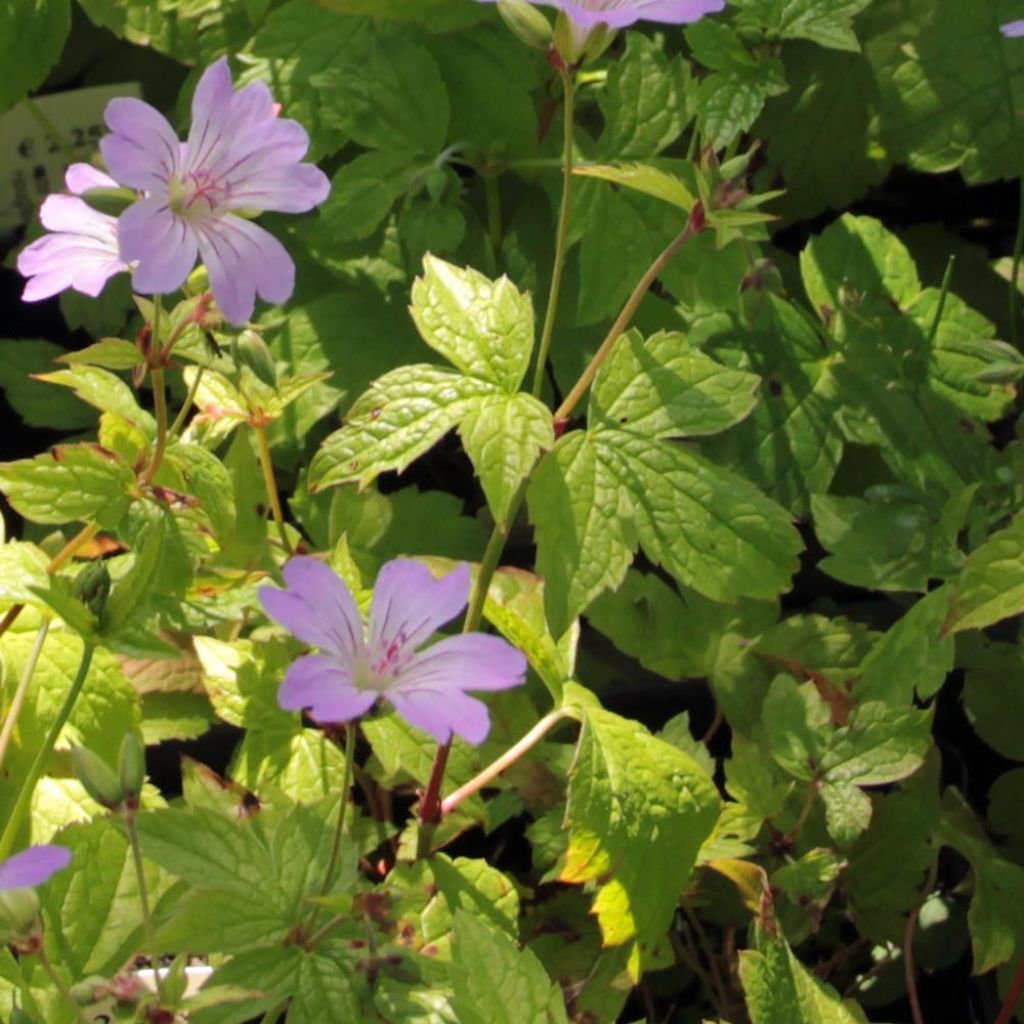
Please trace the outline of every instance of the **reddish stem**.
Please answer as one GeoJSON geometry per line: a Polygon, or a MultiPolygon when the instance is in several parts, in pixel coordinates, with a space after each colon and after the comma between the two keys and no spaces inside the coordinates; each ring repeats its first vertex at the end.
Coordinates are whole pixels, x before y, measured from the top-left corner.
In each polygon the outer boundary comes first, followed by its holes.
{"type": "Polygon", "coordinates": [[[1024,957],[1018,964],[995,1024],[1011,1024],[1018,1004],[1024,991],[1024,957]]]}

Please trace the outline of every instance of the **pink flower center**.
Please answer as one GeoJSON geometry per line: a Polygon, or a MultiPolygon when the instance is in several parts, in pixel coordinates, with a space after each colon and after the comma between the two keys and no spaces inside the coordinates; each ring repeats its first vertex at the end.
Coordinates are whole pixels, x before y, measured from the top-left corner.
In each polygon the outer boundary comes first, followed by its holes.
{"type": "Polygon", "coordinates": [[[171,208],[178,215],[195,220],[201,220],[219,212],[227,196],[227,189],[207,171],[187,171],[180,178],[176,176],[170,180],[168,192],[171,208]]]}

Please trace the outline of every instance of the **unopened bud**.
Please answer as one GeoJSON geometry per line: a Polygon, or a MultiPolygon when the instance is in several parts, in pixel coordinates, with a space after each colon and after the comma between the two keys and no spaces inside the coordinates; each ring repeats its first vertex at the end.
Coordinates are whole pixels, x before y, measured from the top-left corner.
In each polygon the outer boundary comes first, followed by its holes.
{"type": "Polygon", "coordinates": [[[0,944],[6,944],[15,940],[30,937],[35,929],[38,920],[40,905],[38,897],[32,888],[19,888],[0,891],[0,944]]]}
{"type": "Polygon", "coordinates": [[[134,732],[125,733],[120,749],[118,771],[122,793],[127,801],[135,807],[146,777],[145,746],[134,732]]]}
{"type": "Polygon", "coordinates": [[[103,807],[113,810],[122,804],[124,797],[121,784],[107,763],[95,753],[83,746],[76,746],[71,749],[72,765],[76,775],[88,794],[103,807]]]}
{"type": "Polygon", "coordinates": [[[200,264],[189,274],[183,287],[185,294],[189,296],[197,296],[210,289],[209,277],[208,272],[205,266],[200,264]]]}
{"type": "Polygon", "coordinates": [[[111,582],[108,569],[103,561],[89,563],[76,577],[73,584],[74,595],[85,604],[97,617],[101,616],[110,592],[111,582]]]}
{"type": "Polygon", "coordinates": [[[261,382],[272,388],[277,387],[277,373],[272,354],[260,335],[254,331],[246,329],[231,343],[237,367],[247,366],[261,382]]]}
{"type": "Polygon", "coordinates": [[[539,50],[546,50],[551,47],[553,35],[551,24],[546,17],[526,0],[498,0],[497,9],[503,20],[512,32],[526,45],[539,50]]]}
{"type": "Polygon", "coordinates": [[[990,364],[984,369],[975,374],[975,379],[981,382],[991,384],[1010,384],[1015,383],[1024,377],[1024,365],[1018,362],[998,361],[990,364]]]}

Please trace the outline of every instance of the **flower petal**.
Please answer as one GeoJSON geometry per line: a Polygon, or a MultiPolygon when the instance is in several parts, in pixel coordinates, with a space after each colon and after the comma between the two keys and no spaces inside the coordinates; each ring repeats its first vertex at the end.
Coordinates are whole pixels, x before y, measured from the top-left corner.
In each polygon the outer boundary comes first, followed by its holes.
{"type": "Polygon", "coordinates": [[[153,106],[134,98],[117,98],[109,101],[104,114],[105,120],[112,133],[100,140],[100,148],[111,176],[122,185],[156,194],[166,194],[169,180],[176,173],[179,163],[179,141],[169,122],[153,106]]]}
{"type": "Polygon", "coordinates": [[[330,567],[313,557],[293,557],[285,566],[283,572],[288,591],[266,586],[258,591],[259,600],[265,612],[299,639],[334,655],[348,665],[353,664],[365,650],[363,623],[356,604],[346,584],[330,567]]]}
{"type": "Polygon", "coordinates": [[[31,887],[43,883],[58,871],[68,866],[72,857],[71,851],[63,847],[52,845],[39,845],[25,850],[0,863],[0,890],[31,887]]]}
{"type": "Polygon", "coordinates": [[[330,192],[330,180],[316,165],[307,163],[266,166],[268,150],[264,149],[257,152],[231,172],[226,206],[231,209],[249,209],[290,213],[306,212],[323,202],[330,192]]]}
{"type": "Polygon", "coordinates": [[[587,29],[603,22],[612,28],[621,28],[642,20],[679,24],[695,21],[707,14],[722,11],[725,6],[725,0],[537,0],[537,2],[563,10],[572,22],[587,29]]]}
{"type": "Polygon", "coordinates": [[[1024,20],[1016,20],[1003,24],[1000,28],[1001,33],[1008,38],[1015,38],[1024,37],[1024,20]]]}
{"type": "Polygon", "coordinates": [[[201,256],[209,274],[212,289],[222,312],[231,323],[238,325],[246,323],[253,313],[256,295],[274,304],[283,303],[290,297],[294,288],[294,263],[282,244],[270,233],[246,220],[230,214],[196,222],[201,256]]]}
{"type": "Polygon", "coordinates": [[[54,194],[46,197],[39,211],[40,221],[47,230],[87,236],[94,238],[117,249],[117,221],[113,217],[95,210],[84,201],[76,196],[54,194]]]}
{"type": "Polygon", "coordinates": [[[133,276],[133,286],[137,291],[148,294],[173,292],[181,286],[196,263],[197,241],[194,230],[185,219],[172,213],[165,198],[151,196],[138,201],[123,212],[118,222],[118,233],[121,259],[127,262],[139,261],[133,276]]]}
{"type": "Polygon", "coordinates": [[[234,91],[227,59],[222,57],[204,71],[196,87],[192,101],[192,121],[187,142],[187,169],[192,170],[209,167],[229,141],[234,132],[232,103],[234,91]]]}
{"type": "Polygon", "coordinates": [[[381,695],[375,691],[356,688],[343,664],[335,657],[328,655],[308,655],[299,658],[290,666],[278,693],[278,702],[283,709],[293,711],[306,710],[318,722],[344,722],[360,716],[368,711],[381,695]]]}
{"type": "Polygon", "coordinates": [[[527,661],[523,654],[500,637],[479,633],[468,633],[445,638],[415,655],[404,667],[389,692],[400,692],[406,689],[416,689],[426,686],[442,690],[501,690],[520,685],[525,681],[527,661]]]}
{"type": "Polygon", "coordinates": [[[118,184],[115,180],[91,164],[79,162],[70,165],[65,174],[65,184],[67,189],[76,196],[91,189],[102,188],[117,188],[118,184]]]}
{"type": "Polygon", "coordinates": [[[475,746],[485,740],[490,728],[490,717],[487,707],[482,702],[459,691],[446,692],[425,688],[423,689],[385,693],[385,698],[403,718],[413,725],[429,734],[439,743],[449,743],[453,732],[475,746]]]}
{"type": "Polygon", "coordinates": [[[371,659],[375,664],[396,650],[413,650],[428,639],[438,628],[455,618],[466,606],[469,594],[470,578],[469,566],[464,563],[452,572],[440,579],[435,578],[425,566],[416,561],[397,559],[387,563],[379,572],[375,586],[370,618],[370,645],[371,659]]]}

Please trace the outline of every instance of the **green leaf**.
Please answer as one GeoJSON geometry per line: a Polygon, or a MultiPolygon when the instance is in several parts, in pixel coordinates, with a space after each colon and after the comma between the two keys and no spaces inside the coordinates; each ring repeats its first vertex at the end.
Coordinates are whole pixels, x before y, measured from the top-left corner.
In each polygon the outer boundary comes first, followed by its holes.
{"type": "Polygon", "coordinates": [[[337,241],[362,240],[373,234],[389,214],[396,201],[410,190],[418,174],[423,172],[424,158],[401,148],[363,152],[343,165],[333,177],[330,195],[319,209],[318,219],[310,229],[310,238],[314,247],[319,248],[337,241]]]}
{"type": "Polygon", "coordinates": [[[936,854],[933,844],[939,817],[938,757],[932,756],[923,770],[904,783],[896,792],[876,797],[869,826],[849,851],[847,868],[843,882],[859,931],[879,943],[901,942],[906,926],[906,914],[920,903],[927,872],[936,854]]]}
{"type": "Polygon", "coordinates": [[[365,485],[381,473],[390,470],[402,471],[458,424],[475,399],[495,395],[494,386],[476,378],[465,377],[448,370],[429,365],[409,365],[390,372],[378,379],[350,410],[345,427],[329,436],[312,460],[308,477],[310,491],[352,481],[365,485]]]}
{"type": "Polygon", "coordinates": [[[566,821],[571,836],[561,879],[568,882],[599,882],[594,907],[606,946],[631,943],[629,970],[634,979],[640,975],[642,962],[662,938],[675,912],[677,898],[686,884],[701,845],[714,828],[721,806],[714,784],[688,754],[650,735],[643,726],[594,706],[587,709],[571,772],[566,821]]]}
{"type": "Polygon", "coordinates": [[[464,374],[490,383],[512,395],[518,390],[528,367],[534,340],[533,308],[529,296],[522,293],[504,276],[494,282],[471,268],[460,268],[428,255],[424,260],[424,275],[413,284],[411,313],[423,339],[464,374]]]}
{"type": "Polygon", "coordinates": [[[761,111],[767,98],[787,90],[782,62],[772,57],[755,56],[730,27],[721,22],[706,18],[687,27],[686,38],[696,59],[713,72],[701,80],[698,95],[698,110],[702,133],[716,149],[727,145],[752,126],[761,111]]]}
{"type": "Polygon", "coordinates": [[[545,581],[545,609],[552,635],[560,638],[590,601],[605,589],[614,589],[623,578],[638,544],[619,485],[602,461],[596,443],[584,432],[575,432],[560,440],[534,471],[527,488],[530,519],[536,530],[538,571],[545,581]]]}
{"type": "Polygon", "coordinates": [[[52,67],[57,63],[70,29],[71,15],[69,0],[4,0],[0,5],[0,67],[5,68],[0,84],[0,115],[42,84],[52,67]]]}
{"type": "Polygon", "coordinates": [[[472,8],[468,8],[459,0],[324,0],[325,5],[334,10],[348,14],[367,15],[385,20],[422,22],[435,31],[444,31],[469,25],[483,17],[483,13],[472,8]]]}
{"type": "Polygon", "coordinates": [[[650,441],[622,431],[600,430],[596,433],[599,456],[620,484],[623,501],[631,505],[639,542],[644,551],[684,584],[715,600],[732,601],[742,597],[772,599],[787,588],[803,544],[787,513],[743,479],[711,463],[682,446],[663,441],[650,441]]]}
{"type": "Polygon", "coordinates": [[[740,0],[738,24],[755,24],[785,38],[806,39],[832,49],[856,51],[860,48],[852,28],[852,18],[870,4],[873,0],[740,0]]]}
{"type": "Polygon", "coordinates": [[[0,343],[0,385],[8,402],[26,425],[61,430],[73,430],[91,427],[95,424],[96,415],[71,395],[60,392],[30,376],[53,368],[54,361],[66,354],[64,349],[48,341],[23,339],[14,340],[2,339],[0,343]]]}
{"type": "Polygon", "coordinates": [[[987,745],[1009,760],[1024,761],[1024,689],[1019,684],[1024,666],[1024,658],[1016,645],[990,642],[979,636],[963,638],[959,651],[959,664],[967,670],[962,698],[966,714],[976,732],[987,745]]]}
{"type": "Polygon", "coordinates": [[[854,586],[891,591],[926,591],[931,580],[956,575],[963,560],[956,543],[976,490],[973,486],[950,498],[947,507],[951,514],[938,515],[922,502],[894,500],[864,501],[860,499],[817,495],[812,496],[811,506],[817,537],[830,554],[817,564],[828,575],[854,586]]]}
{"type": "Polygon", "coordinates": [[[969,629],[981,629],[1024,610],[1024,515],[1017,515],[1006,528],[993,534],[969,555],[962,573],[954,582],[949,610],[943,631],[946,635],[969,629]]]}
{"type": "Polygon", "coordinates": [[[925,6],[911,45],[901,47],[892,63],[878,75],[885,102],[884,112],[887,137],[913,168],[932,173],[958,169],[970,184],[1019,175],[1024,138],[1018,113],[1024,103],[1024,52],[999,32],[1000,23],[1012,17],[1012,8],[997,9],[997,4],[959,4],[948,7],[925,6]]]}
{"type": "Polygon", "coordinates": [[[147,745],[154,745],[169,740],[182,740],[195,739],[205,734],[217,720],[208,698],[201,694],[184,692],[155,692],[143,698],[141,727],[144,740],[147,745]]]}
{"type": "Polygon", "coordinates": [[[12,506],[27,519],[40,523],[61,524],[78,520],[94,521],[103,528],[114,529],[123,518],[132,500],[131,492],[135,485],[135,474],[118,456],[96,444],[57,445],[50,453],[19,461],[0,464],[0,484],[12,506]]]}
{"type": "Polygon", "coordinates": [[[598,143],[598,159],[628,160],[649,158],[666,148],[679,137],[693,116],[693,80],[686,62],[680,57],[668,58],[652,40],[637,32],[628,32],[625,53],[611,65],[604,90],[598,95],[605,126],[598,143]]]}
{"type": "Polygon", "coordinates": [[[426,49],[418,45],[405,32],[351,22],[344,47],[344,59],[337,59],[312,79],[312,84],[320,90],[326,118],[363,146],[385,150],[406,149],[432,158],[444,147],[449,117],[448,95],[436,62],[426,49]]]}
{"type": "Polygon", "coordinates": [[[465,910],[460,909],[455,912],[451,970],[453,990],[453,1005],[461,1024],[517,1024],[525,1020],[539,1024],[568,1024],[561,987],[552,982],[541,963],[529,949],[519,951],[511,939],[465,910]]]}
{"type": "Polygon", "coordinates": [[[489,506],[497,524],[507,527],[514,496],[536,462],[541,452],[551,448],[555,441],[551,411],[538,400],[523,392],[510,396],[503,394],[483,398],[471,404],[461,419],[459,431],[466,453],[474,465],[489,506]]]}
{"type": "Polygon", "coordinates": [[[953,848],[971,864],[974,877],[974,891],[968,916],[973,952],[972,973],[982,974],[1009,961],[1024,945],[1024,868],[1002,858],[988,839],[963,796],[952,787],[943,792],[941,821],[937,836],[942,843],[953,848]]]}
{"type": "Polygon", "coordinates": [[[349,965],[336,957],[313,952],[303,955],[300,961],[295,992],[288,1011],[288,1018],[291,1024],[328,1024],[339,1019],[356,1020],[362,1015],[362,1007],[357,994],[362,985],[349,965]]]}
{"type": "Polygon", "coordinates": [[[60,361],[72,365],[89,365],[111,370],[128,370],[144,363],[147,359],[137,344],[118,338],[104,338],[82,349],[60,355],[60,361]]]}
{"type": "Polygon", "coordinates": [[[253,891],[259,891],[266,907],[283,907],[283,895],[276,886],[274,866],[256,821],[244,818],[230,819],[204,808],[167,808],[137,815],[137,827],[146,857],[169,872],[188,881],[191,885],[217,888],[247,899],[253,891]]]}
{"type": "Polygon", "coordinates": [[[111,412],[141,429],[149,436],[155,435],[156,425],[152,416],[140,407],[130,387],[117,376],[99,367],[83,365],[36,376],[38,380],[67,387],[73,389],[77,397],[104,412],[111,412]]]}
{"type": "MultiPolygon", "coordinates": [[[[111,976],[137,951],[142,940],[137,878],[129,845],[121,832],[104,819],[82,825],[73,825],[59,833],[55,841],[72,851],[73,858],[70,867],[54,876],[41,891],[49,955],[77,980],[92,975],[111,976]]],[[[145,871],[150,900],[155,900],[162,888],[158,873],[150,864],[145,871]]]]}
{"type": "Polygon", "coordinates": [[[695,199],[688,187],[679,177],[649,164],[636,163],[619,165],[587,164],[573,166],[573,173],[579,176],[595,178],[638,191],[662,200],[687,212],[692,209],[695,199]]]}
{"type": "Polygon", "coordinates": [[[118,578],[105,605],[101,621],[105,630],[114,631],[127,624],[141,612],[145,611],[146,599],[150,591],[157,563],[163,554],[166,537],[165,518],[156,518],[137,543],[131,565],[128,571],[118,578]]]}
{"type": "Polygon", "coordinates": [[[690,436],[716,433],[744,419],[757,403],[758,378],[751,374],[729,369],[691,347],[683,334],[661,332],[644,341],[638,331],[632,330],[620,339],[601,368],[591,392],[588,419],[592,424],[604,422],[650,437],[690,436]]]}
{"type": "Polygon", "coordinates": [[[757,932],[757,950],[745,950],[740,953],[739,972],[753,1024],[866,1024],[867,1018],[852,1002],[844,1002],[834,988],[821,981],[796,958],[783,937],[777,933],[759,928],[757,932]]]}

